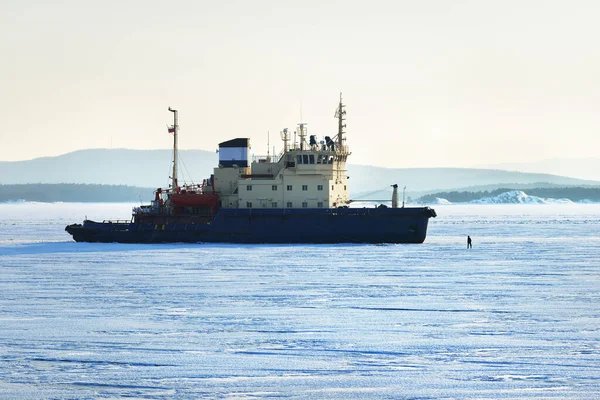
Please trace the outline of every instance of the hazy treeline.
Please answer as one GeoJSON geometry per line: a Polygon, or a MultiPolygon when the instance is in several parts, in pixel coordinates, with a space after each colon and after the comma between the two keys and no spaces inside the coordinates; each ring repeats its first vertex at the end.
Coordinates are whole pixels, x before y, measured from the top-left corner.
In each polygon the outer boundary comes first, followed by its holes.
{"type": "Polygon", "coordinates": [[[68,184],[18,184],[0,185],[0,202],[17,201],[56,202],[137,202],[141,200],[145,203],[149,202],[153,197],[153,193],[154,189],[122,185],[77,184],[68,184]]]}
{"type": "MultiPolygon", "coordinates": [[[[600,201],[600,188],[578,187],[562,187],[558,188],[532,188],[525,191],[528,195],[544,198],[551,198],[560,199],[565,198],[574,201],[590,200],[593,201],[600,201]]],[[[454,203],[467,202],[487,197],[494,197],[506,192],[522,189],[504,188],[501,188],[489,191],[478,191],[474,192],[468,191],[455,191],[434,193],[422,196],[416,202],[426,203],[435,201],[438,198],[443,198],[454,203]]]]}
{"type": "MultiPolygon", "coordinates": [[[[0,185],[0,202],[17,201],[60,202],[140,202],[147,203],[154,197],[153,193],[156,189],[124,185],[76,184],[16,184],[0,185]]],[[[589,200],[600,202],[600,187],[549,187],[547,188],[531,188],[525,189],[527,194],[544,198],[565,198],[575,201],[589,200]]],[[[443,198],[456,203],[473,201],[486,197],[493,197],[509,191],[524,189],[506,188],[500,188],[495,190],[473,191],[456,191],[440,192],[424,195],[415,200],[420,203],[431,203],[437,198],[443,198]]]]}

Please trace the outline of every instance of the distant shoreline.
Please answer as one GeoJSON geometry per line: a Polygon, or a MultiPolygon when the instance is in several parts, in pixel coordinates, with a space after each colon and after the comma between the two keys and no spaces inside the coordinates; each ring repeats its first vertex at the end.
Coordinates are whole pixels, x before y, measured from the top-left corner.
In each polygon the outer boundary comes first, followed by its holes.
{"type": "Polygon", "coordinates": [[[155,189],[123,185],[76,184],[61,183],[63,184],[18,184],[0,185],[0,203],[17,202],[39,202],[44,203],[67,202],[86,202],[90,203],[97,202],[103,203],[136,202],[148,202],[152,197],[155,189]]]}

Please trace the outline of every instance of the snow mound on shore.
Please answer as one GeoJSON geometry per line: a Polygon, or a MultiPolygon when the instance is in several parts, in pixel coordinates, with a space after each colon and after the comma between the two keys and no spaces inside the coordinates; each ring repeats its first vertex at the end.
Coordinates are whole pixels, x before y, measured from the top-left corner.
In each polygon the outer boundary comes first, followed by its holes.
{"type": "Polygon", "coordinates": [[[432,204],[439,205],[451,205],[452,203],[448,200],[444,198],[436,198],[434,202],[432,202],[432,204]]]}
{"type": "Polygon", "coordinates": [[[525,192],[516,190],[503,193],[496,196],[483,198],[471,201],[470,204],[568,204],[573,202],[568,199],[554,199],[548,198],[546,199],[536,196],[527,195],[525,192]]]}

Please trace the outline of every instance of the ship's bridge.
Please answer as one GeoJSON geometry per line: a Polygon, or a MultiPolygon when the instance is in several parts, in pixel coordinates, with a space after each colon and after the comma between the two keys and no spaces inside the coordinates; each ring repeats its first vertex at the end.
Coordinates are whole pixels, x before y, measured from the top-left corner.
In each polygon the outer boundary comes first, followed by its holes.
{"type": "Polygon", "coordinates": [[[294,140],[291,144],[287,128],[282,131],[283,149],[279,154],[271,156],[256,155],[248,162],[249,140],[242,138],[233,139],[219,144],[219,167],[214,170],[215,191],[220,194],[220,206],[226,208],[332,208],[348,203],[346,160],[351,153],[345,143],[344,130],[345,126],[344,122],[345,110],[340,98],[340,103],[335,115],[338,120],[338,131],[336,136],[324,136],[323,140],[319,140],[316,135],[307,135],[307,123],[300,123],[294,135],[294,140]],[[299,141],[296,141],[297,132],[299,141]]]}

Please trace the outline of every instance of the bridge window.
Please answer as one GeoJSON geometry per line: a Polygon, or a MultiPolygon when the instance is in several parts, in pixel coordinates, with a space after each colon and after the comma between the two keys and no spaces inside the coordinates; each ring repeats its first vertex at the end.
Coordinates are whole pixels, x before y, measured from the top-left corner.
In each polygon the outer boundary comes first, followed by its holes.
{"type": "Polygon", "coordinates": [[[310,154],[309,157],[309,163],[311,164],[315,164],[315,159],[314,154],[310,154]]]}
{"type": "Polygon", "coordinates": [[[308,203],[306,202],[302,202],[302,206],[303,208],[307,208],[308,207],[308,203]]]}
{"type": "Polygon", "coordinates": [[[322,191],[323,189],[323,185],[317,185],[317,189],[318,191],[322,191]]]}
{"type": "Polygon", "coordinates": [[[302,164],[302,155],[297,155],[297,164],[302,164]]]}
{"type": "Polygon", "coordinates": [[[305,164],[309,164],[309,161],[308,156],[309,155],[305,154],[303,156],[303,163],[305,164]]]}
{"type": "Polygon", "coordinates": [[[287,202],[287,208],[292,208],[293,206],[292,202],[287,202]]]}

